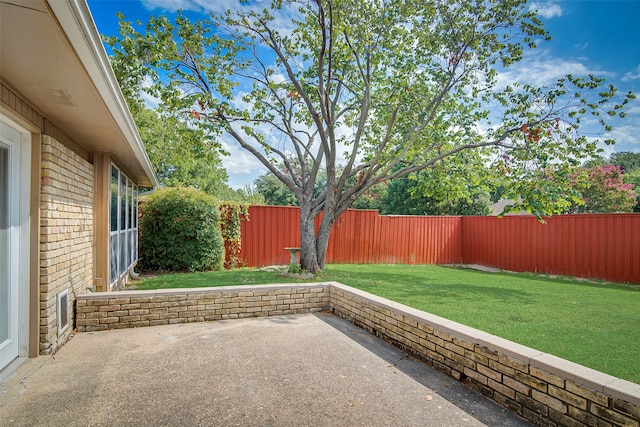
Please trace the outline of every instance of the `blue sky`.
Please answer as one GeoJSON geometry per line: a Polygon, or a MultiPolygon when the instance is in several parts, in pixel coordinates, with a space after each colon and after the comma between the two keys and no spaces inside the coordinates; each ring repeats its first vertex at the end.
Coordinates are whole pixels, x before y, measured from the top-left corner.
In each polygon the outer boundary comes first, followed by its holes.
{"type": "MultiPolygon", "coordinates": [[[[536,9],[553,39],[550,43],[542,43],[538,49],[524,61],[511,69],[505,79],[543,84],[552,82],[566,74],[584,75],[590,73],[606,78],[607,83],[613,83],[623,94],[630,90],[640,96],[640,27],[637,23],[640,12],[640,0],[567,0],[563,1],[540,1],[530,3],[530,7],[536,9]]],[[[179,9],[190,11],[189,16],[206,19],[209,11],[220,12],[228,8],[238,7],[238,0],[144,0],[138,1],[88,0],[98,31],[106,35],[117,34],[117,11],[123,12],[129,21],[141,20],[144,24],[150,15],[170,15],[179,9]]],[[[222,160],[229,174],[229,184],[236,188],[249,184],[265,170],[251,155],[229,142],[225,147],[232,155],[222,160]]],[[[614,131],[608,136],[617,140],[615,147],[606,147],[607,154],[613,151],[625,151],[640,152],[640,99],[636,99],[628,108],[628,117],[619,123],[614,123],[614,131]]],[[[259,0],[255,2],[266,4],[266,0],[259,0]]]]}

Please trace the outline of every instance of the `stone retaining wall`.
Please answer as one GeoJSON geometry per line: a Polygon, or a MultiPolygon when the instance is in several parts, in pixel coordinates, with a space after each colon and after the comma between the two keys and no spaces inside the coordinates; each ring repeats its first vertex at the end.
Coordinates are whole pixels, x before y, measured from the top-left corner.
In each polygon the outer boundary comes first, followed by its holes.
{"type": "Polygon", "coordinates": [[[227,287],[222,288],[157,290],[79,295],[77,301],[77,331],[88,331],[176,323],[313,312],[329,309],[340,316],[399,347],[428,364],[450,375],[539,426],[623,426],[640,427],[640,386],[477,330],[335,282],[326,283],[227,287]]]}
{"type": "Polygon", "coordinates": [[[321,311],[329,307],[329,288],[327,284],[316,283],[312,285],[274,285],[162,290],[150,291],[131,291],[100,293],[93,293],[78,295],[76,304],[77,308],[76,323],[78,332],[85,332],[137,327],[241,318],[305,313],[321,311]]]}
{"type": "Polygon", "coordinates": [[[464,325],[399,304],[341,284],[331,284],[331,308],[335,313],[370,332],[394,344],[427,363],[461,381],[505,407],[536,424],[543,426],[639,426],[640,414],[640,385],[625,381],[545,353],[514,343],[464,325]]]}

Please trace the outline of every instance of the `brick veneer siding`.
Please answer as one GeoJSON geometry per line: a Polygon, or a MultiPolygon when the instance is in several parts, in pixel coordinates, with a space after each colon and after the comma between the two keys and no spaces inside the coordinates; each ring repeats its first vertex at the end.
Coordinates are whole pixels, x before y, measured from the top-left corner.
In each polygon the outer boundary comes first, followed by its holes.
{"type": "Polygon", "coordinates": [[[40,336],[39,349],[41,354],[49,354],[64,343],[74,328],[73,308],[75,296],[84,292],[92,285],[93,245],[93,165],[49,135],[42,135],[41,167],[40,242],[40,336]],[[64,290],[68,290],[69,305],[68,310],[70,327],[58,337],[57,295],[64,290]]]}
{"type": "Polygon", "coordinates": [[[477,330],[335,282],[298,285],[274,285],[83,294],[76,297],[78,331],[91,331],[142,326],[312,312],[330,309],[338,315],[399,347],[430,365],[450,375],[537,425],[546,426],[640,426],[640,386],[477,330]]]}

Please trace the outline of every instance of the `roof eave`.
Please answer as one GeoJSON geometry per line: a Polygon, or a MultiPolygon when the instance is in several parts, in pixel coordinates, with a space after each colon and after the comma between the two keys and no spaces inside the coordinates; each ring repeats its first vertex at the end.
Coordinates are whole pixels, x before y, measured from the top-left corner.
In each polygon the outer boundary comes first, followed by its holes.
{"type": "Polygon", "coordinates": [[[79,34],[83,37],[68,37],[69,40],[103,100],[130,146],[148,178],[148,182],[139,182],[140,186],[158,187],[158,181],[135,124],[111,66],[107,55],[87,4],[84,0],[46,0],[63,30],[67,34],[79,34]]]}

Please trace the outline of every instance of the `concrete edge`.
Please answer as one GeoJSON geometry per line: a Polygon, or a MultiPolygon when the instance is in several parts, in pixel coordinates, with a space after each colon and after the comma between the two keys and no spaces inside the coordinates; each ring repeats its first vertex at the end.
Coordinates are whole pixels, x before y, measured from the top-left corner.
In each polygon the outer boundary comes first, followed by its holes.
{"type": "Polygon", "coordinates": [[[100,298],[121,298],[151,296],[168,296],[184,294],[197,295],[216,293],[242,292],[245,291],[265,291],[279,289],[297,289],[328,288],[332,282],[315,282],[313,283],[303,283],[299,284],[295,283],[271,284],[263,285],[241,285],[217,287],[180,288],[149,290],[134,290],[111,292],[94,292],[77,295],[76,299],[81,300],[86,300],[100,298]]]}

